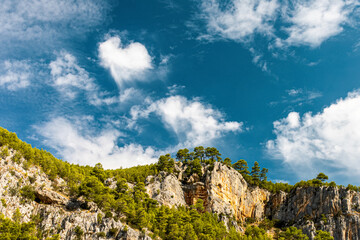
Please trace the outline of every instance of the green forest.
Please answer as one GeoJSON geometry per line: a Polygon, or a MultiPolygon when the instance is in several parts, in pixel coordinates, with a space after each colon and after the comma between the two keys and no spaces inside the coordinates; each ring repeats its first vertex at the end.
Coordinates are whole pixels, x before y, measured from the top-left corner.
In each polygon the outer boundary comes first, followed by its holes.
{"type": "MultiPolygon", "coordinates": [[[[152,232],[151,237],[158,236],[162,239],[185,239],[189,240],[222,239],[242,240],[273,239],[309,239],[298,229],[289,225],[277,230],[272,235],[268,235],[266,230],[277,227],[277,222],[266,219],[262,222],[255,225],[250,221],[239,224],[247,228],[244,234],[237,232],[232,225],[228,230],[217,215],[205,211],[202,200],[198,200],[195,205],[189,207],[183,206],[176,208],[161,206],[154,200],[149,197],[145,189],[145,180],[147,176],[156,175],[161,171],[176,173],[175,165],[179,163],[188,165],[187,171],[188,175],[196,173],[200,178],[202,174],[201,167],[206,166],[212,168],[215,162],[220,162],[238,171],[250,185],[264,188],[272,192],[284,191],[289,192],[295,188],[303,186],[337,186],[334,182],[327,183],[328,178],[325,174],[321,173],[314,179],[307,181],[302,181],[294,185],[283,183],[274,183],[267,180],[268,169],[260,167],[258,161],[250,168],[245,160],[239,160],[234,163],[228,158],[222,159],[221,155],[217,149],[212,147],[205,148],[201,146],[194,148],[192,152],[187,149],[180,149],[174,158],[169,154],[161,156],[156,164],[135,167],[124,169],[104,170],[100,163],[93,167],[76,165],[58,159],[45,150],[34,148],[30,145],[18,139],[17,135],[0,127],[0,134],[1,158],[9,155],[9,148],[17,151],[11,160],[20,163],[21,159],[25,159],[22,163],[25,169],[33,165],[39,166],[53,181],[57,176],[63,178],[67,184],[66,195],[75,198],[83,197],[88,201],[94,201],[106,215],[97,217],[100,222],[105,218],[112,218],[119,220],[140,231],[147,229],[152,232]],[[116,188],[112,189],[105,183],[108,178],[116,178],[116,188]],[[133,188],[128,187],[128,183],[134,184],[133,188]]],[[[20,223],[21,213],[16,213],[11,220],[0,215],[0,239],[45,239],[47,236],[37,228],[37,220],[35,215],[32,222],[20,223]]],[[[26,199],[33,202],[34,198],[32,186],[26,186],[18,191],[26,199]]],[[[333,239],[327,232],[318,231],[315,239],[333,239]]],[[[76,230],[80,238],[83,233],[80,225],[76,230]]],[[[358,187],[349,185],[348,188],[358,191],[358,187]]],[[[50,239],[57,239],[57,234],[50,239]]]]}

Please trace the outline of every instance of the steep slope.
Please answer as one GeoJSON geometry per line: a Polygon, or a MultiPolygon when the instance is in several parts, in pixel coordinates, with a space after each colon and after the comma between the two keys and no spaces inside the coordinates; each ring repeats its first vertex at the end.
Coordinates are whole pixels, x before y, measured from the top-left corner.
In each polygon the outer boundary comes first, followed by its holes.
{"type": "Polygon", "coordinates": [[[288,194],[281,193],[273,195],[270,200],[266,210],[266,215],[270,218],[279,220],[286,224],[294,224],[303,228],[305,233],[312,239],[314,238],[316,229],[320,229],[331,233],[334,238],[339,240],[356,239],[360,239],[360,193],[343,188],[335,187],[307,187],[305,188],[299,188],[295,189],[288,194]]]}
{"type": "Polygon", "coordinates": [[[34,149],[17,139],[15,135],[0,129],[0,222],[3,217],[12,218],[20,215],[22,222],[34,221],[39,229],[38,238],[43,239],[52,236],[61,239],[151,239],[149,235],[156,239],[201,239],[249,239],[240,235],[253,224],[258,225],[271,222],[265,229],[274,235],[273,223],[276,228],[294,226],[302,229],[311,239],[315,239],[318,230],[328,231],[337,240],[360,239],[360,193],[330,184],[320,184],[316,187],[299,185],[288,193],[282,192],[272,193],[267,190],[248,183],[241,174],[228,164],[217,162],[195,160],[186,163],[176,162],[168,155],[160,157],[162,163],[125,170],[104,171],[100,165],[95,167],[71,165],[61,161],[44,151],[34,149]]]}
{"type": "Polygon", "coordinates": [[[0,158],[0,211],[6,218],[12,218],[18,208],[22,216],[21,221],[26,222],[36,219],[44,237],[58,234],[61,239],[74,239],[78,237],[82,237],[86,239],[101,239],[110,238],[134,240],[141,239],[152,239],[140,232],[112,218],[99,218],[106,215],[93,203],[84,201],[83,199],[71,199],[62,193],[62,190],[66,188],[65,182],[60,178],[50,180],[46,174],[42,172],[39,167],[32,166],[28,168],[24,163],[24,159],[19,159],[18,163],[12,160],[15,153],[16,152],[10,149],[9,156],[0,158]]]}
{"type": "Polygon", "coordinates": [[[360,239],[360,193],[343,188],[335,187],[303,187],[297,188],[288,193],[283,192],[273,193],[255,186],[250,186],[236,170],[221,163],[216,162],[210,171],[209,166],[203,165],[201,178],[196,174],[187,176],[186,172],[187,166],[180,163],[175,174],[167,174],[163,172],[156,177],[148,177],[147,192],[161,204],[169,206],[181,205],[185,203],[189,206],[195,204],[198,199],[202,199],[206,210],[217,214],[227,223],[233,218],[237,219],[230,224],[237,226],[237,230],[242,230],[240,223],[244,223],[247,219],[253,219],[259,222],[265,218],[276,220],[278,226],[290,226],[294,225],[304,230],[310,239],[314,239],[317,230],[328,231],[337,240],[360,239]]]}

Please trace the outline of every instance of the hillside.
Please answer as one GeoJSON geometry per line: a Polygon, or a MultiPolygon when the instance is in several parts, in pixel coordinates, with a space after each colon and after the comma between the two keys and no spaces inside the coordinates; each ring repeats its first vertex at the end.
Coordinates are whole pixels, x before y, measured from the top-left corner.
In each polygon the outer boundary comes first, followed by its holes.
{"type": "Polygon", "coordinates": [[[198,147],[191,153],[186,149],[178,150],[177,161],[169,155],[161,156],[157,164],[126,169],[104,170],[100,163],[94,167],[73,165],[55,158],[48,152],[34,148],[18,139],[15,134],[0,128],[0,165],[0,239],[237,239],[333,239],[360,239],[360,194],[354,185],[347,188],[326,182],[324,177],[293,185],[269,183],[266,178],[266,169],[260,170],[260,166],[254,166],[251,174],[247,170],[246,161],[231,164],[231,159],[222,159],[216,149],[198,147]]]}

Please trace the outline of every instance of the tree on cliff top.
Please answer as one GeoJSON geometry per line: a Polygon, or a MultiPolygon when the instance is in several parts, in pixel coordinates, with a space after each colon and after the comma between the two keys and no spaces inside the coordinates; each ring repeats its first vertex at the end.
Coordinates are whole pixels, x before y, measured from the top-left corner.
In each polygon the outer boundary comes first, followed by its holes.
{"type": "Polygon", "coordinates": [[[328,176],[323,173],[319,173],[316,178],[317,179],[323,182],[326,180],[328,180],[328,176]]]}

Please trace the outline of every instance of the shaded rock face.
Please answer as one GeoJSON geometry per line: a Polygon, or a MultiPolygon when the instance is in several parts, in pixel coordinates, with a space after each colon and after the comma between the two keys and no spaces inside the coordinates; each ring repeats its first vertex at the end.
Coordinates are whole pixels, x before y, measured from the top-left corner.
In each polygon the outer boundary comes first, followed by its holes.
{"type": "Polygon", "coordinates": [[[38,167],[32,167],[25,170],[22,164],[15,163],[10,159],[14,152],[10,150],[10,156],[5,159],[0,159],[0,200],[0,213],[11,219],[17,208],[22,215],[22,221],[27,222],[31,220],[31,216],[36,216],[40,221],[39,227],[43,232],[48,232],[48,237],[58,233],[61,239],[76,239],[75,228],[80,227],[84,233],[81,239],[113,239],[136,240],[152,240],[148,236],[122,223],[111,218],[98,219],[99,214],[106,216],[103,212],[99,210],[96,204],[91,202],[87,202],[82,199],[71,199],[57,190],[65,187],[65,183],[62,179],[58,179],[51,181],[38,167]],[[35,201],[29,201],[23,198],[19,192],[21,188],[30,184],[34,188],[35,201]]]}
{"type": "Polygon", "coordinates": [[[327,231],[336,239],[342,240],[349,239],[360,239],[360,193],[336,187],[307,187],[305,188],[297,188],[288,194],[282,193],[273,195],[266,210],[266,214],[271,218],[276,219],[288,224],[294,223],[298,226],[304,229],[304,230],[312,240],[316,229],[327,231]]]}

